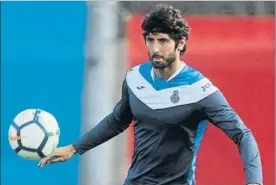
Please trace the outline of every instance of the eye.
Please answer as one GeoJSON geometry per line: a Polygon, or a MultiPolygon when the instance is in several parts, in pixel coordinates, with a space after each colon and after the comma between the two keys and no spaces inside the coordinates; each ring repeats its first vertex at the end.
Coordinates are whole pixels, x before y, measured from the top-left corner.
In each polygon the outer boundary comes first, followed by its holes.
{"type": "Polygon", "coordinates": [[[146,40],[147,42],[152,43],[153,41],[153,39],[149,37],[147,37],[146,40]]]}
{"type": "Polygon", "coordinates": [[[168,43],[170,41],[168,39],[162,38],[163,39],[159,39],[159,42],[162,44],[168,43]]]}

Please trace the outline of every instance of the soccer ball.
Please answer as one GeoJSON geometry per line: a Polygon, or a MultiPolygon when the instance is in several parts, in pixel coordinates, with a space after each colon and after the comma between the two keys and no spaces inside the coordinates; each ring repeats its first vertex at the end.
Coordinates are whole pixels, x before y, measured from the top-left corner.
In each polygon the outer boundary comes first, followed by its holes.
{"type": "Polygon", "coordinates": [[[37,109],[27,109],[17,114],[9,128],[9,142],[11,147],[17,154],[19,156],[25,159],[32,160],[38,160],[50,154],[57,146],[59,142],[59,138],[60,132],[59,127],[57,121],[53,115],[43,110],[37,109]]]}

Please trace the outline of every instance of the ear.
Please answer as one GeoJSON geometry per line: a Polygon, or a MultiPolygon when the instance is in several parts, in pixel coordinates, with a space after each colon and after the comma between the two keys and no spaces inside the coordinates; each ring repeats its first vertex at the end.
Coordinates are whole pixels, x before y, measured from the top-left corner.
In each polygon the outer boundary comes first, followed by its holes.
{"type": "Polygon", "coordinates": [[[178,48],[179,51],[183,50],[183,49],[186,44],[186,38],[185,37],[181,37],[183,38],[179,41],[178,48]]]}

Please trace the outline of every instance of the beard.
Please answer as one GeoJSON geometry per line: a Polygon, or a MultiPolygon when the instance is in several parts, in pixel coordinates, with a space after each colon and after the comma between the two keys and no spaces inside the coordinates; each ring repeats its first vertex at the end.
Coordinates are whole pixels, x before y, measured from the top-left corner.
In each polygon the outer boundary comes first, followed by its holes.
{"type": "Polygon", "coordinates": [[[171,65],[176,59],[175,55],[176,54],[173,53],[169,54],[169,56],[165,58],[157,54],[153,54],[151,57],[150,54],[149,54],[151,61],[152,64],[155,69],[163,69],[171,66],[171,65]],[[154,61],[154,58],[159,58],[164,60],[162,61],[154,61]]]}

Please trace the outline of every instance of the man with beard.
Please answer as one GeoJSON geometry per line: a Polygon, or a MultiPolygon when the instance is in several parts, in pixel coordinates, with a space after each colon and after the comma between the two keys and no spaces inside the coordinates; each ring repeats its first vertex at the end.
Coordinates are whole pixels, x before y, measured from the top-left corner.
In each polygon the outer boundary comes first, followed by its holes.
{"type": "Polygon", "coordinates": [[[149,53],[150,61],[134,67],[128,71],[122,86],[122,97],[112,112],[74,144],[56,149],[52,154],[41,160],[39,167],[68,160],[76,153],[81,155],[121,133],[129,127],[130,123],[134,120],[135,147],[131,166],[126,179],[123,185],[195,185],[195,170],[197,150],[209,121],[219,128],[237,144],[245,169],[246,184],[250,185],[263,184],[261,160],[257,144],[251,132],[230,106],[223,95],[215,85],[201,73],[181,61],[180,57],[185,53],[190,30],[187,22],[181,16],[181,12],[173,7],[165,5],[160,5],[146,16],[142,24],[145,45],[149,53]]]}

